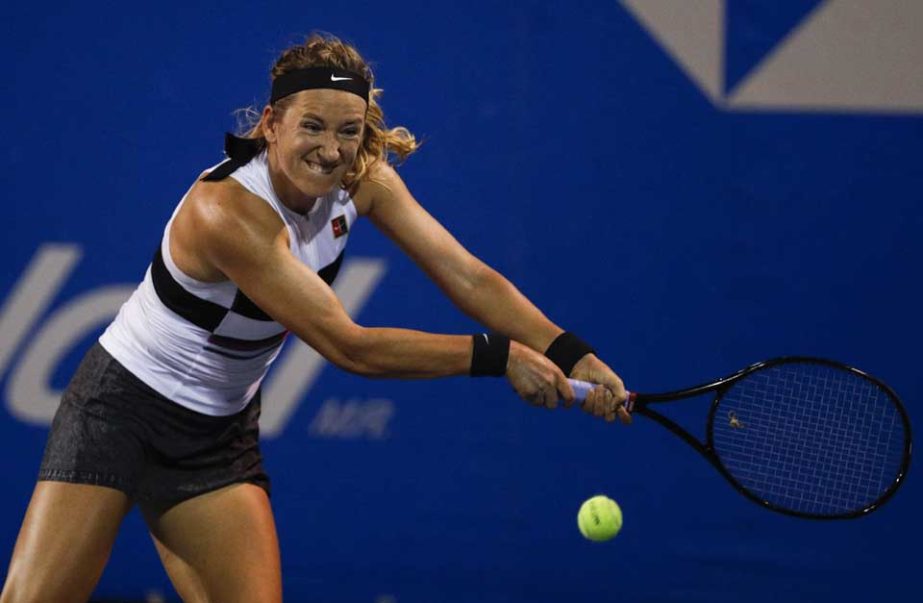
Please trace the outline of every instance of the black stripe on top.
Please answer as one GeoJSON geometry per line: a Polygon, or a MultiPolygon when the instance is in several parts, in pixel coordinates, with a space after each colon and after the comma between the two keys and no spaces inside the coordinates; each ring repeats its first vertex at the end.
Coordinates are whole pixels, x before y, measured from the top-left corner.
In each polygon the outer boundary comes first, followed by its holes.
{"type": "Polygon", "coordinates": [[[216,167],[200,180],[205,181],[219,181],[225,179],[232,173],[245,164],[233,159],[228,159],[216,167]]]}
{"type": "Polygon", "coordinates": [[[335,260],[330,264],[317,272],[321,279],[329,285],[332,285],[338,273],[342,263],[345,251],[341,251],[335,260]]]}
{"type": "Polygon", "coordinates": [[[230,310],[220,305],[201,298],[189,292],[172,277],[164,262],[160,246],[158,246],[151,264],[152,281],[156,292],[160,300],[168,308],[191,323],[210,332],[215,330],[230,310]]]}
{"type": "Polygon", "coordinates": [[[243,355],[231,353],[221,349],[210,346],[205,346],[204,350],[229,358],[243,360],[248,360],[262,356],[276,349],[277,346],[248,355],[243,355]]]}
{"type": "Polygon", "coordinates": [[[218,166],[200,180],[207,181],[219,181],[224,179],[239,168],[245,165],[263,150],[266,144],[264,139],[241,138],[229,133],[225,133],[225,153],[229,159],[218,166]]]}
{"type": "MultiPolygon", "coordinates": [[[[191,323],[210,332],[215,331],[230,310],[253,320],[270,322],[274,320],[238,289],[232,305],[230,309],[192,294],[176,281],[165,265],[160,247],[158,245],[151,266],[152,281],[158,297],[165,306],[191,323]]],[[[344,252],[341,252],[332,263],[318,271],[318,275],[329,285],[333,283],[343,262],[344,252]]]]}
{"type": "MultiPolygon", "coordinates": [[[[231,310],[246,317],[257,320],[268,321],[274,320],[251,300],[240,290],[238,290],[232,305],[231,310]]],[[[339,271],[343,260],[344,252],[341,251],[337,258],[330,264],[318,271],[317,275],[329,285],[332,285],[339,271]]]]}
{"type": "Polygon", "coordinates": [[[231,310],[248,318],[261,321],[273,321],[274,319],[267,314],[251,300],[239,289],[238,289],[232,304],[231,310]]]}
{"type": "Polygon", "coordinates": [[[260,340],[245,340],[213,334],[207,340],[208,345],[204,346],[204,350],[232,359],[248,360],[262,356],[277,349],[283,344],[289,331],[284,331],[276,335],[260,340]]]}
{"type": "Polygon", "coordinates": [[[281,345],[289,331],[284,331],[280,333],[264,339],[256,340],[246,340],[214,334],[210,335],[207,341],[211,344],[234,351],[238,351],[245,352],[259,350],[266,351],[261,348],[273,348],[281,345]]]}

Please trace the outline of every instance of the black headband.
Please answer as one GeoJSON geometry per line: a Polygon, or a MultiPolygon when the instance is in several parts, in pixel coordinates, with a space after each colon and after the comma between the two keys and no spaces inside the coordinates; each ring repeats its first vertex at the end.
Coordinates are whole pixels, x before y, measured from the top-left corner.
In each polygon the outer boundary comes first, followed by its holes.
{"type": "Polygon", "coordinates": [[[271,104],[282,98],[302,90],[311,89],[333,89],[347,91],[359,96],[368,103],[370,83],[361,75],[353,72],[325,67],[310,67],[285,73],[273,79],[270,102],[271,104]]]}

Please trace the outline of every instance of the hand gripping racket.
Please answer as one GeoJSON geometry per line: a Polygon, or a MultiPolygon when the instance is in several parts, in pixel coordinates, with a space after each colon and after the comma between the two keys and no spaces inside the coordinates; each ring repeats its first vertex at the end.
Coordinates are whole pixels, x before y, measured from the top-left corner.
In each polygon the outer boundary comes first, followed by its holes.
{"type": "MultiPolygon", "coordinates": [[[[903,482],[909,467],[912,444],[910,420],[899,398],[888,385],[862,371],[834,361],[807,357],[785,357],[754,364],[722,379],[677,391],[653,394],[630,392],[626,407],[632,412],[653,420],[670,430],[699,452],[745,497],[772,511],[809,519],[846,519],[864,516],[885,504],[903,482]],[[704,443],[671,420],[651,409],[650,405],[675,401],[714,392],[715,396],[708,413],[704,443]]],[[[583,401],[595,384],[570,379],[578,401],[583,401]]]]}

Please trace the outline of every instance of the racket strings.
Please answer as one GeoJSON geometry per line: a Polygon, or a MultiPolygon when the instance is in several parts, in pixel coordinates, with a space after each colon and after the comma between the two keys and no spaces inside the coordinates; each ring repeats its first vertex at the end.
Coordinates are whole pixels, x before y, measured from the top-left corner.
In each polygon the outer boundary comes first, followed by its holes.
{"type": "Polygon", "coordinates": [[[713,445],[722,463],[739,483],[759,498],[777,506],[800,513],[822,515],[839,515],[865,509],[874,504],[895,481],[903,465],[904,423],[889,395],[874,383],[854,373],[825,365],[810,363],[787,363],[756,371],[735,384],[723,396],[713,422],[713,445]]]}

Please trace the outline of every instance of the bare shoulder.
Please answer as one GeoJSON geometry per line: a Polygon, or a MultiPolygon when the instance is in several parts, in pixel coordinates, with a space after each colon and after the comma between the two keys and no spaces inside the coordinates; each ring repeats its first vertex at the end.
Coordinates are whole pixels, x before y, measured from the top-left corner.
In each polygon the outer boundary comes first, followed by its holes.
{"type": "Polygon", "coordinates": [[[378,160],[372,165],[360,183],[353,197],[355,203],[360,214],[365,215],[370,214],[376,205],[387,203],[403,194],[409,194],[403,180],[395,169],[385,161],[378,160]]]}
{"type": "Polygon", "coordinates": [[[171,250],[178,265],[189,275],[204,280],[224,280],[221,268],[229,258],[244,259],[248,256],[258,257],[274,246],[279,235],[285,236],[284,224],[272,208],[233,179],[229,178],[218,182],[197,181],[188,194],[171,228],[171,250]]]}
{"type": "Polygon", "coordinates": [[[282,220],[268,204],[231,178],[215,182],[199,181],[194,185],[187,198],[183,208],[189,210],[189,217],[201,235],[230,234],[245,236],[263,231],[268,231],[274,234],[283,226],[282,220]]]}

